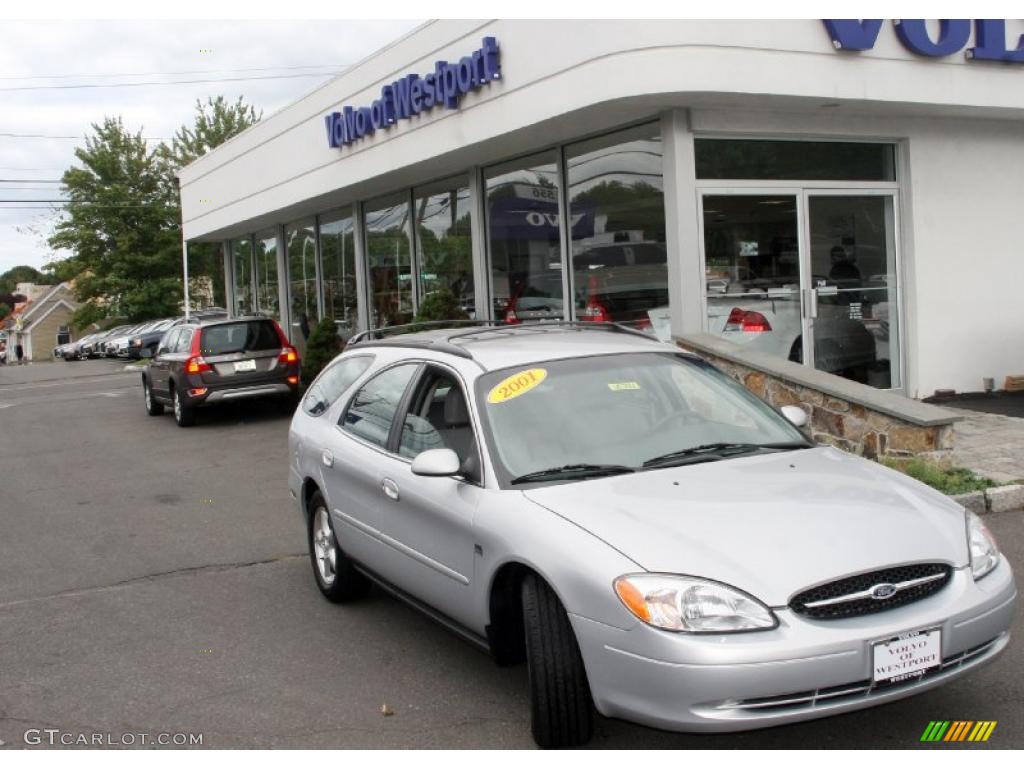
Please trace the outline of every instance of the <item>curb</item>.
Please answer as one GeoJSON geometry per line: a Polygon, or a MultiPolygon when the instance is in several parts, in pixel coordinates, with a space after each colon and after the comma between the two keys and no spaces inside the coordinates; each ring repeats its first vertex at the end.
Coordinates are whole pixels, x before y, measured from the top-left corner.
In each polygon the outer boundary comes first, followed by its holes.
{"type": "Polygon", "coordinates": [[[1018,484],[1010,484],[984,490],[950,496],[950,498],[959,503],[969,510],[978,514],[998,513],[1024,509],[1024,485],[1018,484]]]}

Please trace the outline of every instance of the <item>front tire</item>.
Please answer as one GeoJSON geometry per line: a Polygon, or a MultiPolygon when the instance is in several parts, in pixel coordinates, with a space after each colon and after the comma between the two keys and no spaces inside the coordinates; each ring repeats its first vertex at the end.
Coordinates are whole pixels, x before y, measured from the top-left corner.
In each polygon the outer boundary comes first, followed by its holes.
{"type": "Polygon", "coordinates": [[[566,611],[551,588],[535,574],[529,574],[523,582],[522,597],[526,652],[531,694],[531,729],[535,741],[541,748],[561,748],[583,745],[589,741],[593,732],[593,705],[582,657],[566,611]]]}
{"type": "Polygon", "coordinates": [[[189,427],[195,424],[195,413],[194,409],[185,404],[180,397],[177,387],[173,387],[171,392],[172,398],[173,409],[175,420],[179,427],[189,427]]]}
{"type": "Polygon", "coordinates": [[[317,585],[323,595],[330,601],[336,603],[350,602],[363,597],[368,593],[370,586],[369,580],[355,569],[351,562],[341,550],[335,537],[326,502],[320,492],[316,490],[309,502],[308,542],[311,561],[317,585]]]}
{"type": "Polygon", "coordinates": [[[150,416],[158,416],[163,414],[164,410],[164,406],[156,401],[153,397],[151,388],[147,378],[143,378],[144,400],[146,411],[150,416]]]}

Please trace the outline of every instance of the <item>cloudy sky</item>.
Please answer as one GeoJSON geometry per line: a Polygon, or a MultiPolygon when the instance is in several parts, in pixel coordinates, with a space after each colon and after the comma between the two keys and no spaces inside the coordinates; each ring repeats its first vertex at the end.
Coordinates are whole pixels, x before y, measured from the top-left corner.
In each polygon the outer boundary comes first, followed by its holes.
{"type": "Polygon", "coordinates": [[[240,95],[268,115],[330,77],[414,28],[419,21],[226,21],[145,20],[139,21],[5,21],[0,59],[0,202],[0,273],[20,263],[40,267],[55,257],[44,241],[55,221],[54,206],[32,203],[13,204],[5,201],[55,199],[60,185],[39,182],[58,179],[74,159],[73,152],[93,124],[107,115],[120,115],[130,130],[142,129],[146,137],[170,137],[178,126],[191,121],[196,100],[223,94],[232,101],[240,95]],[[207,82],[127,86],[123,84],[177,81],[211,80],[207,82]]]}

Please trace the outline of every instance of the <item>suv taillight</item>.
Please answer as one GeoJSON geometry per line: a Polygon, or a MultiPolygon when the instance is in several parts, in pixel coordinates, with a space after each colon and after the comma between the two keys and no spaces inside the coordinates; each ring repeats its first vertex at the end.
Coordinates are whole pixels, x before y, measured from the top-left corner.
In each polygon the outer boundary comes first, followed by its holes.
{"type": "Polygon", "coordinates": [[[203,372],[212,370],[210,364],[205,361],[203,357],[199,356],[192,356],[187,359],[185,366],[186,373],[191,374],[198,374],[203,372]]]}
{"type": "Polygon", "coordinates": [[[276,321],[272,321],[280,341],[282,349],[279,358],[279,363],[286,364],[299,363],[299,358],[297,350],[290,344],[281,327],[276,321]]]}
{"type": "Polygon", "coordinates": [[[752,333],[770,332],[772,328],[766,317],[762,313],[750,310],[746,310],[737,307],[732,309],[725,325],[724,330],[728,332],[733,332],[738,331],[752,333]]]}
{"type": "Polygon", "coordinates": [[[203,372],[212,370],[212,366],[209,365],[201,355],[202,349],[201,343],[202,329],[198,327],[193,333],[190,353],[190,357],[186,360],[185,367],[186,374],[198,374],[203,372]]]}

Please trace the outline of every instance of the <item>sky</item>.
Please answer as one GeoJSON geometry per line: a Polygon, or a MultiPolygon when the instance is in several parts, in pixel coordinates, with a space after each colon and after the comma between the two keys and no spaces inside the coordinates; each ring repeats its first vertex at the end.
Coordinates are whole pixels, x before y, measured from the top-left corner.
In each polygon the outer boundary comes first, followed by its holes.
{"type": "MultiPolygon", "coordinates": [[[[215,21],[211,20],[116,20],[60,21],[4,21],[4,45],[0,47],[0,194],[0,201],[54,199],[59,196],[60,185],[39,182],[58,179],[75,160],[73,153],[91,127],[106,116],[121,116],[129,131],[141,129],[146,137],[171,137],[180,125],[192,122],[196,101],[223,94],[232,102],[240,95],[268,116],[341,71],[413,29],[420,21],[322,20],[215,21]],[[112,84],[165,82],[175,80],[216,80],[211,82],[119,87],[112,84]],[[9,134],[30,134],[47,138],[13,136],[9,134]]],[[[44,243],[58,217],[50,205],[4,203],[0,203],[0,273],[22,263],[38,268],[64,254],[56,254],[44,243]]]]}

